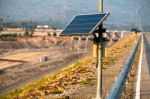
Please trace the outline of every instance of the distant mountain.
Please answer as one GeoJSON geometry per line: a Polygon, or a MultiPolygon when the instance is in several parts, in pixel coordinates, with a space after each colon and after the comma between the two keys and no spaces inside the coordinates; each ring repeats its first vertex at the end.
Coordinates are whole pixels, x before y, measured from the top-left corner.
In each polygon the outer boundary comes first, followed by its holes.
{"type": "Polygon", "coordinates": [[[75,0],[40,0],[0,0],[0,17],[9,20],[7,19],[14,20],[49,20],[59,20],[61,21],[68,20],[74,16],[75,15],[81,13],[83,14],[88,13],[96,13],[96,11],[97,7],[93,7],[96,2],[96,0],[94,0],[94,2],[90,0],[86,0],[86,3],[85,0],[79,0],[78,2],[75,0]]]}
{"type": "MultiPolygon", "coordinates": [[[[4,19],[6,21],[22,20],[26,20],[31,21],[29,20],[35,21],[54,22],[55,22],[55,24],[60,23],[65,24],[75,16],[75,15],[80,14],[94,13],[98,13],[97,8],[98,10],[98,0],[0,0],[0,18],[4,19]]],[[[107,21],[107,23],[109,23],[119,25],[125,24],[126,25],[130,24],[134,24],[136,19],[135,12],[136,8],[142,4],[147,5],[150,3],[149,0],[142,0],[144,1],[138,0],[104,0],[104,7],[105,11],[110,11],[111,14],[107,21]]],[[[149,10],[146,9],[146,6],[145,8],[146,14],[142,12],[140,13],[145,16],[141,16],[144,23],[150,23],[148,15],[149,10]]]]}

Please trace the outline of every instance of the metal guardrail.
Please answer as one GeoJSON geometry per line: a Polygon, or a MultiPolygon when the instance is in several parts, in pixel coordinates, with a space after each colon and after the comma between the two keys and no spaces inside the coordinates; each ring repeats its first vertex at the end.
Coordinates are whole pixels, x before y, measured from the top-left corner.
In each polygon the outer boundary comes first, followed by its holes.
{"type": "Polygon", "coordinates": [[[135,55],[139,45],[140,41],[140,38],[139,41],[135,41],[135,43],[134,47],[131,52],[128,58],[124,64],[122,69],[117,78],[117,79],[114,84],[110,92],[107,97],[107,99],[121,99],[121,97],[125,84],[128,77],[128,75],[131,69],[131,67],[134,61],[135,55]]]}

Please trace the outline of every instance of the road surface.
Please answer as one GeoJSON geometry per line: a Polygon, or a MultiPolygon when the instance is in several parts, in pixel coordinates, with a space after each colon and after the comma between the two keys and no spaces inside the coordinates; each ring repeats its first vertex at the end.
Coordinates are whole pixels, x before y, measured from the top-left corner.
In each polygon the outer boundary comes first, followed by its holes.
{"type": "Polygon", "coordinates": [[[150,99],[150,33],[144,33],[144,42],[143,55],[142,60],[141,75],[141,80],[140,87],[141,85],[140,92],[140,99],[150,99]]]}

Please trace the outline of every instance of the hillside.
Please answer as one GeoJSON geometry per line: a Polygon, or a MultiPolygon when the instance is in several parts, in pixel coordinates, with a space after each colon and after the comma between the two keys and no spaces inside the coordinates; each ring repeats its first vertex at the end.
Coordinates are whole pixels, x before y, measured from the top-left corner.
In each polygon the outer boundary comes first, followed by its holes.
{"type": "MultiPolygon", "coordinates": [[[[66,15],[66,19],[67,19],[78,13],[86,13],[87,11],[90,12],[96,12],[96,8],[92,7],[92,4],[90,7],[91,1],[92,0],[87,0],[86,4],[84,0],[80,0],[78,3],[74,0],[68,0],[70,1],[62,0],[58,2],[55,0],[44,0],[44,3],[43,0],[1,0],[0,3],[0,7],[1,11],[0,11],[2,14],[0,16],[1,17],[8,19],[17,19],[15,18],[22,20],[30,19],[35,20],[59,20],[63,21],[63,17],[64,19],[66,15]],[[3,13],[3,17],[2,15],[3,13]]],[[[94,5],[96,2],[96,0],[94,0],[94,5]]]]}
{"type": "MultiPolygon", "coordinates": [[[[8,21],[21,20],[43,21],[46,23],[50,23],[53,21],[56,23],[61,23],[65,24],[67,22],[72,19],[72,17],[76,15],[77,14],[93,13],[97,13],[98,4],[98,0],[79,0],[77,3],[76,0],[62,0],[56,1],[58,0],[24,0],[0,0],[0,18],[4,19],[8,21]]],[[[145,6],[139,11],[143,10],[143,11],[139,13],[141,18],[144,23],[145,24],[149,24],[149,13],[150,11],[148,10],[149,5],[149,1],[144,1],[138,0],[134,1],[128,0],[108,0],[104,1],[104,9],[105,11],[109,11],[111,12],[111,16],[109,18],[108,23],[123,24],[135,24],[135,12],[136,8],[143,4],[145,6]],[[128,18],[126,18],[126,15],[128,15],[128,18]],[[144,19],[143,17],[144,15],[144,19]]]]}
{"type": "Polygon", "coordinates": [[[36,49],[40,49],[55,47],[60,46],[58,47],[64,46],[68,46],[70,43],[69,44],[70,38],[66,38],[65,37],[66,41],[62,40],[65,38],[56,37],[58,38],[52,38],[46,37],[48,38],[38,37],[34,37],[30,38],[26,37],[25,38],[21,37],[23,38],[17,38],[17,40],[15,41],[0,41],[0,48],[1,46],[0,50],[0,54],[1,54],[17,50],[26,49],[31,49],[29,50],[36,49]]]}

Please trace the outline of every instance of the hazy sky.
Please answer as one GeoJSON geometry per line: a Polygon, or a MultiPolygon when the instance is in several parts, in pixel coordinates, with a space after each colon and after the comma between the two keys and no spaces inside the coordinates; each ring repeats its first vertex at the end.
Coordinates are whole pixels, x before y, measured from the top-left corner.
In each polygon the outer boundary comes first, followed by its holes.
{"type": "Polygon", "coordinates": [[[131,22],[135,20],[136,22],[136,11],[138,8],[139,17],[139,21],[140,19],[142,23],[146,24],[150,24],[150,0],[104,0],[104,7],[106,11],[110,11],[111,12],[111,16],[115,18],[112,19],[117,19],[117,18],[121,21],[125,23],[127,23],[131,21],[131,22]]]}
{"type": "MultiPolygon", "coordinates": [[[[28,19],[32,20],[36,19],[40,20],[46,20],[49,18],[55,19],[58,20],[62,20],[66,18],[67,20],[71,20],[71,18],[77,14],[86,13],[94,13],[98,12],[97,7],[98,9],[98,0],[0,0],[0,18],[7,18],[8,15],[11,19],[11,17],[15,19],[28,19]]],[[[150,24],[150,0],[104,0],[104,11],[110,11],[111,15],[109,16],[108,23],[112,23],[118,24],[122,23],[123,24],[134,24],[136,20],[136,13],[135,15],[136,9],[138,9],[141,5],[142,7],[143,8],[139,9],[139,18],[143,24],[150,24]]]]}

